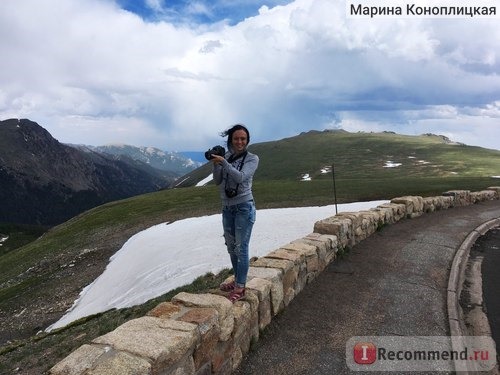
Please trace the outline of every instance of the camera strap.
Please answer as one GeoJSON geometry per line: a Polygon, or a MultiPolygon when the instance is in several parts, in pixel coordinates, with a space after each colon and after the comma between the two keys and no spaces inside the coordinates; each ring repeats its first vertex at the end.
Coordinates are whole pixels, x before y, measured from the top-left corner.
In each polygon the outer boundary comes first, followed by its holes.
{"type": "Polygon", "coordinates": [[[227,159],[230,164],[231,162],[231,164],[235,161],[242,157],[243,157],[243,159],[238,169],[239,170],[241,171],[241,168],[248,153],[247,151],[246,151],[241,154],[236,154],[238,155],[233,154],[232,153],[228,159],[227,159]]]}
{"type": "MultiPolygon", "coordinates": [[[[243,158],[238,167],[237,168],[238,171],[241,171],[244,164],[245,159],[248,153],[246,150],[244,153],[237,155],[232,154],[227,160],[230,164],[242,157],[243,158]]],[[[227,186],[229,178],[229,173],[227,173],[226,176],[225,189],[227,189],[227,186]]],[[[237,191],[239,187],[239,182],[236,186],[235,190],[237,191]]]]}

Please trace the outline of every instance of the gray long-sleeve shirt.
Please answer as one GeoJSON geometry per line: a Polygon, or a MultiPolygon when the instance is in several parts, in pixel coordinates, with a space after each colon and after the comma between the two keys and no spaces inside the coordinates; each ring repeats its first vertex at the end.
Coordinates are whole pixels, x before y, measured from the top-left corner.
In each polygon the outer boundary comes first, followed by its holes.
{"type": "Polygon", "coordinates": [[[214,164],[213,177],[216,184],[219,188],[221,198],[223,206],[230,206],[245,202],[253,199],[252,186],[253,178],[254,174],[258,167],[259,159],[257,155],[247,152],[247,153],[240,171],[240,165],[243,160],[243,156],[230,163],[226,160],[232,155],[230,153],[226,153],[224,161],[220,164],[214,164]],[[237,189],[239,194],[232,198],[227,198],[225,191],[227,189],[237,189]]]}

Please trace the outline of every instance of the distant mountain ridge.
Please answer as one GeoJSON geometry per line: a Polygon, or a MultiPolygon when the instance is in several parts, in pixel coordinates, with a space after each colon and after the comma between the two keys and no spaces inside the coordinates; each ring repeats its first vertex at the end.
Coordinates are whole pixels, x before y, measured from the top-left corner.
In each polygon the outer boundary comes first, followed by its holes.
{"type": "Polygon", "coordinates": [[[184,151],[180,152],[181,155],[194,161],[195,162],[200,163],[200,165],[201,165],[207,162],[204,156],[206,150],[204,151],[184,151]]]}
{"type": "MultiPolygon", "coordinates": [[[[194,162],[178,153],[170,153],[151,147],[136,147],[127,145],[87,146],[69,146],[60,143],[38,124],[28,120],[13,119],[0,122],[0,222],[53,225],[64,221],[85,210],[107,202],[170,187],[189,187],[207,181],[211,173],[211,163],[194,162]]],[[[337,178],[353,180],[406,178],[421,177],[487,177],[500,175],[499,164],[500,151],[480,148],[456,143],[443,136],[432,134],[416,136],[406,136],[392,132],[370,133],[352,133],[342,130],[312,130],[290,138],[250,145],[250,151],[259,155],[260,161],[255,181],[280,181],[331,180],[333,162],[337,178]]]]}
{"type": "Polygon", "coordinates": [[[123,144],[110,144],[108,145],[99,146],[77,145],[69,145],[85,151],[92,151],[111,155],[115,157],[126,156],[149,165],[150,166],[159,170],[176,173],[177,177],[183,175],[200,166],[202,163],[195,161],[190,158],[185,156],[181,153],[164,151],[154,147],[139,147],[123,144]]]}
{"type": "Polygon", "coordinates": [[[176,178],[178,174],[171,172],[160,171],[126,156],[115,158],[102,153],[91,151],[84,152],[79,149],[62,144],[51,136],[49,132],[35,122],[25,119],[11,119],[0,122],[0,222],[53,225],[63,222],[76,215],[95,206],[108,202],[154,191],[168,187],[176,178]]]}

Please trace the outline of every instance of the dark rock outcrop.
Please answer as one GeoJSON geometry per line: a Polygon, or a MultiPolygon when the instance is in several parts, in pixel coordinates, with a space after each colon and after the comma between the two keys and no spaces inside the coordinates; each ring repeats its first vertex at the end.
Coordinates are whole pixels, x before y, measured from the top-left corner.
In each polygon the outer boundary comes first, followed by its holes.
{"type": "Polygon", "coordinates": [[[125,158],[115,159],[96,152],[85,152],[63,144],[52,137],[49,132],[36,123],[25,119],[11,119],[0,122],[0,222],[52,225],[60,223],[88,209],[107,202],[158,190],[167,186],[174,180],[175,176],[162,173],[146,164],[125,158]]]}

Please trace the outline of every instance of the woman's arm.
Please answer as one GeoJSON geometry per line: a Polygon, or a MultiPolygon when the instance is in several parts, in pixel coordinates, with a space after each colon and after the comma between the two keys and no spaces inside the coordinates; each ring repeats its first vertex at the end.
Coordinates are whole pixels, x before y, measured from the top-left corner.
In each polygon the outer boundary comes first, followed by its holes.
{"type": "Polygon", "coordinates": [[[256,171],[258,166],[259,160],[258,156],[254,154],[247,154],[241,171],[234,167],[225,159],[222,163],[223,168],[235,183],[242,183],[252,178],[256,171]]]}
{"type": "Polygon", "coordinates": [[[219,185],[222,181],[223,177],[222,173],[223,169],[222,164],[219,164],[214,162],[213,167],[213,179],[216,185],[219,185]]]}

